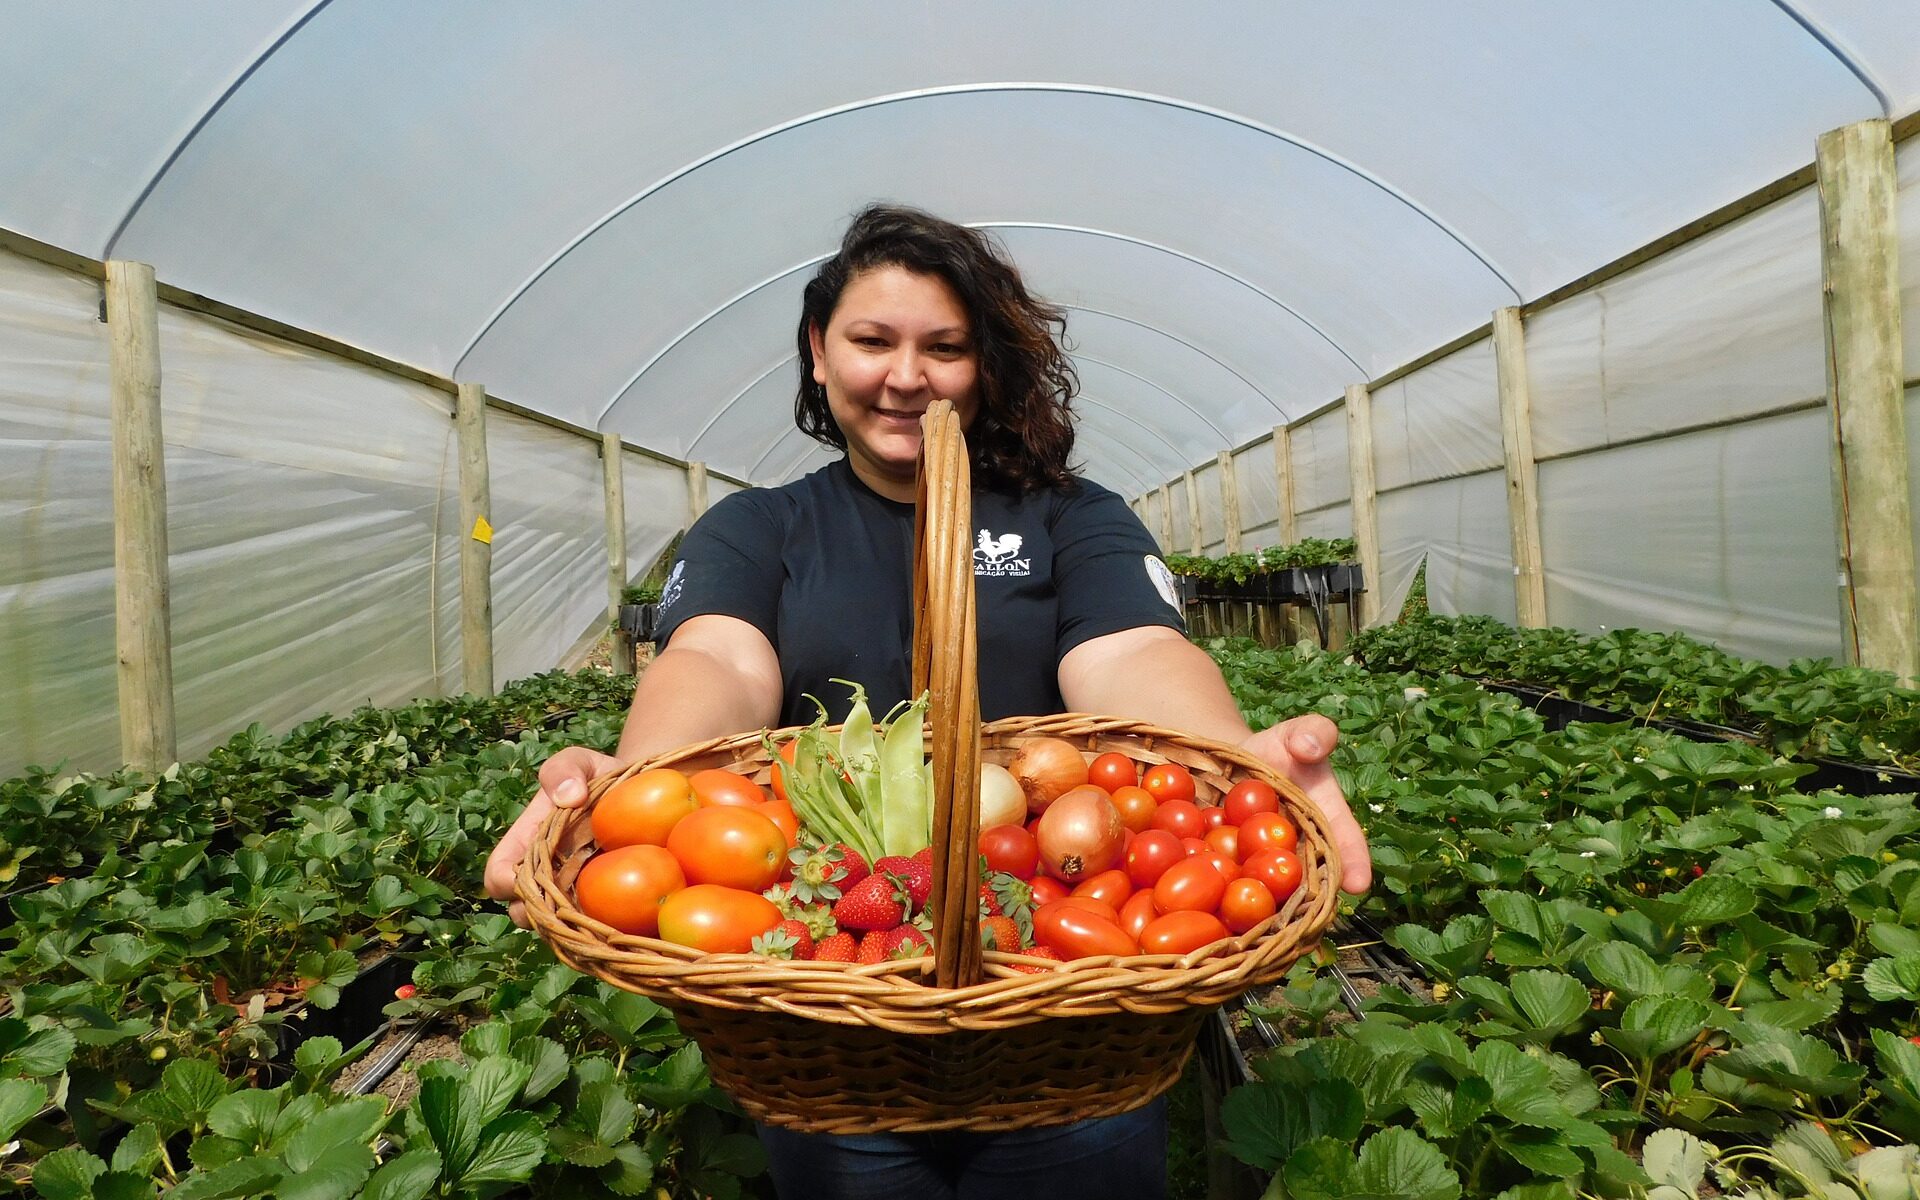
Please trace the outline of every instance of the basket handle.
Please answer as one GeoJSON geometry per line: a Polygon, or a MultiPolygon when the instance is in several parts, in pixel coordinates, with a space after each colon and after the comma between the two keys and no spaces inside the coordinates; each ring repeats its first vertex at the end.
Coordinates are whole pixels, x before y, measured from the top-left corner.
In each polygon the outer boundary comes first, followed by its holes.
{"type": "Polygon", "coordinates": [[[936,399],[923,417],[915,519],[913,693],[930,692],[928,719],[933,778],[932,844],[935,981],[939,988],[966,987],[980,980],[982,968],[978,910],[979,867],[978,782],[981,743],[971,508],[970,459],[952,403],[936,399]]]}

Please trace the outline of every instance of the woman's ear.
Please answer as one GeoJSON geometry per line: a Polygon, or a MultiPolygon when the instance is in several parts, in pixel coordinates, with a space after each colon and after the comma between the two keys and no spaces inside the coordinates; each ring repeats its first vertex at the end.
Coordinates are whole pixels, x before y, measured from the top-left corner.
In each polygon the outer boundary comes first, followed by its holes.
{"type": "Polygon", "coordinates": [[[817,322],[809,322],[808,335],[812,358],[812,376],[815,383],[825,386],[826,381],[826,372],[824,362],[824,335],[817,322]]]}

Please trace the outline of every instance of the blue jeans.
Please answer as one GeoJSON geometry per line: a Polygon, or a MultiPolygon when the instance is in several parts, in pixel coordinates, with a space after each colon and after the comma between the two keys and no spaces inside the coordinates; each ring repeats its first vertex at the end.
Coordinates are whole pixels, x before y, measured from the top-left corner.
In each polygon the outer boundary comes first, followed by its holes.
{"type": "Polygon", "coordinates": [[[770,1171],[781,1200],[1003,1200],[1009,1196],[1038,1195],[1054,1200],[1093,1195],[1105,1200],[1164,1200],[1166,1193],[1167,1110],[1164,1096],[1134,1112],[1059,1126],[995,1133],[958,1132],[861,1135],[810,1134],[761,1125],[758,1135],[768,1154],[770,1171]]]}

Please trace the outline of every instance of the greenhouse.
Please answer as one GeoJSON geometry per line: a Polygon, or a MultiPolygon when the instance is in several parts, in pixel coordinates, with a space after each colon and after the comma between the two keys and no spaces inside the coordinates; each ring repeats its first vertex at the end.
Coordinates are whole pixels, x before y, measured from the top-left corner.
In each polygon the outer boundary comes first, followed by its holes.
{"type": "Polygon", "coordinates": [[[1907,447],[1920,402],[1920,6],[1909,0],[1391,0],[1346,4],[551,4],[73,0],[5,6],[0,86],[0,1191],[67,1198],[1000,1195],[1539,1200],[1920,1196],[1920,481],[1907,447]],[[909,1172],[873,1194],[832,1173],[883,1139],[909,1172]]]}

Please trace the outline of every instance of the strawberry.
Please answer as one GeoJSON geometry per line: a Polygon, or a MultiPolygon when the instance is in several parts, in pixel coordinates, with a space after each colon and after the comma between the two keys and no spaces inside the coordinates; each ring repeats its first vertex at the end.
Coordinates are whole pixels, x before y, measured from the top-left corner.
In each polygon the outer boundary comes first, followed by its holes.
{"type": "Polygon", "coordinates": [[[902,856],[888,856],[876,860],[873,869],[876,875],[892,875],[900,881],[909,897],[911,906],[915,910],[923,908],[929,900],[933,884],[932,868],[914,858],[902,856]]]}
{"type": "Polygon", "coordinates": [[[852,934],[845,932],[838,932],[819,941],[814,950],[813,960],[824,962],[855,962],[857,954],[857,944],[852,934]]]}
{"type": "Polygon", "coordinates": [[[930,872],[932,865],[932,850],[930,846],[919,851],[911,857],[915,861],[926,867],[930,872]]]}
{"type": "Polygon", "coordinates": [[[751,944],[753,952],[771,957],[790,959],[800,961],[811,959],[815,951],[814,939],[807,925],[802,921],[790,918],[782,921],[772,929],[754,938],[751,944]]]}
{"type": "Polygon", "coordinates": [[[906,918],[906,898],[899,882],[886,874],[868,875],[833,906],[832,916],[843,930],[873,931],[894,929],[906,918]]]}
{"type": "MultiPolygon", "coordinates": [[[[1028,957],[1064,961],[1057,952],[1046,946],[1034,946],[1019,952],[1028,957]]],[[[1017,971],[1036,974],[1043,973],[1053,969],[1035,964],[1011,963],[1006,965],[1017,971]]]]}
{"type": "Polygon", "coordinates": [[[1001,904],[991,884],[984,882],[979,887],[980,904],[982,915],[986,917],[994,917],[1003,915],[1001,904]]]}
{"type": "Polygon", "coordinates": [[[860,941],[856,960],[864,965],[879,962],[887,957],[888,945],[897,930],[870,930],[860,941]]]}
{"type": "Polygon", "coordinates": [[[823,849],[825,853],[836,860],[847,872],[847,878],[840,884],[844,888],[850,888],[869,876],[871,872],[868,863],[860,853],[844,843],[836,842],[827,844],[823,849]]]}
{"type": "Polygon", "coordinates": [[[924,956],[932,952],[931,941],[922,930],[912,925],[905,925],[886,934],[885,952],[884,957],[891,959],[906,959],[924,956]]]}
{"type": "Polygon", "coordinates": [[[866,864],[857,853],[839,843],[831,843],[821,847],[798,846],[789,852],[788,859],[792,875],[791,894],[801,902],[833,902],[869,874],[866,864]]]}
{"type": "Polygon", "coordinates": [[[984,917],[980,924],[984,948],[1011,953],[1019,952],[1023,943],[1018,926],[1012,918],[1002,915],[984,917]]]}

